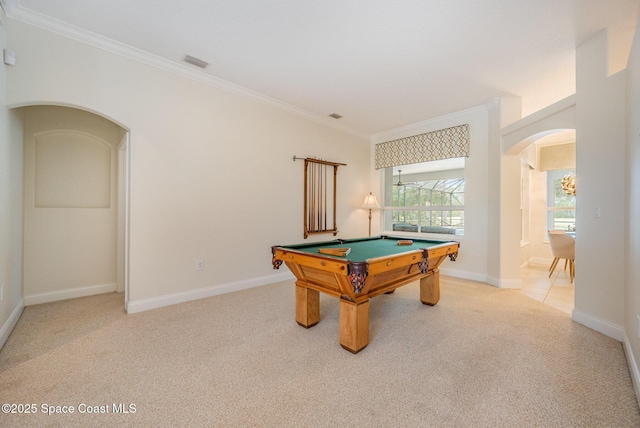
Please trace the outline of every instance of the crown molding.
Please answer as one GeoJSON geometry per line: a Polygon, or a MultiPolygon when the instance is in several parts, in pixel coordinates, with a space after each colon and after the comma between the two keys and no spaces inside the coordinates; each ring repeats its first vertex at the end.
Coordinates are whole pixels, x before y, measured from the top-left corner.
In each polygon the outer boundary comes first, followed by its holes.
{"type": "Polygon", "coordinates": [[[150,53],[71,25],[39,13],[17,6],[15,0],[0,0],[9,18],[25,23],[80,42],[85,43],[109,52],[207,85],[263,104],[334,129],[368,140],[370,135],[350,127],[335,123],[335,119],[325,117],[297,107],[227,81],[194,69],[189,66],[174,62],[150,53]]]}

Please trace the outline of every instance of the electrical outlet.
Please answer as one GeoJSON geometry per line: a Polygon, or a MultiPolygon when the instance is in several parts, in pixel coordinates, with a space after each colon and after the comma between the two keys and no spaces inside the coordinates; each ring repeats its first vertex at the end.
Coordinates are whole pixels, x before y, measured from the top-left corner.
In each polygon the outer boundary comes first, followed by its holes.
{"type": "Polygon", "coordinates": [[[637,333],[639,339],[640,337],[640,315],[637,315],[637,319],[638,323],[637,328],[637,333]]]}
{"type": "Polygon", "coordinates": [[[0,287],[0,300],[1,302],[4,298],[4,290],[5,286],[3,285],[1,286],[0,287]]]}
{"type": "Polygon", "coordinates": [[[204,262],[200,260],[198,260],[196,266],[196,270],[200,271],[204,270],[204,262]]]}

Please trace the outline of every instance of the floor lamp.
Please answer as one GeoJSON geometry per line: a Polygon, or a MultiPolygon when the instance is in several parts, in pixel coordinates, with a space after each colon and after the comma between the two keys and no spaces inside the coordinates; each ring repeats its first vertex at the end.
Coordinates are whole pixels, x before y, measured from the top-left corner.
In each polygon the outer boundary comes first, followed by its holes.
{"type": "Polygon", "coordinates": [[[362,208],[370,210],[369,211],[369,236],[371,236],[371,220],[372,216],[371,213],[372,209],[379,209],[381,208],[379,203],[378,202],[376,197],[370,192],[370,194],[366,196],[362,206],[362,208]]]}

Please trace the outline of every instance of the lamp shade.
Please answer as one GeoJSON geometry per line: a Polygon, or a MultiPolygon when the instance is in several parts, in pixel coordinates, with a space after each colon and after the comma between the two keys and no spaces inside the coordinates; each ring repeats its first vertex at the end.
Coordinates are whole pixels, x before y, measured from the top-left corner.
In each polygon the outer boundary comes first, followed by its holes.
{"type": "Polygon", "coordinates": [[[377,209],[381,208],[379,203],[378,202],[376,197],[370,192],[370,194],[366,196],[362,206],[362,208],[367,209],[377,209]]]}

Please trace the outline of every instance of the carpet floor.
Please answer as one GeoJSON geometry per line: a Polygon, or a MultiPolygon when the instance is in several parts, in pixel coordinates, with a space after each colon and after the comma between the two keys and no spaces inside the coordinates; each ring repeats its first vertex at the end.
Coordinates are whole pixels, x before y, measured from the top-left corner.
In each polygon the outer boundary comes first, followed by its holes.
{"type": "Polygon", "coordinates": [[[103,426],[322,427],[326,426],[379,427],[640,427],[640,412],[621,343],[571,321],[570,315],[510,290],[499,289],[480,283],[442,276],[440,302],[432,307],[420,304],[417,282],[400,288],[394,293],[373,298],[370,307],[370,344],[356,356],[344,350],[338,343],[339,302],[337,298],[321,295],[321,322],[308,330],[297,325],[294,318],[295,296],[293,280],[131,315],[123,312],[123,295],[114,293],[27,307],[0,353],[0,402],[12,404],[18,413],[0,413],[0,426],[103,426]]]}

